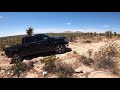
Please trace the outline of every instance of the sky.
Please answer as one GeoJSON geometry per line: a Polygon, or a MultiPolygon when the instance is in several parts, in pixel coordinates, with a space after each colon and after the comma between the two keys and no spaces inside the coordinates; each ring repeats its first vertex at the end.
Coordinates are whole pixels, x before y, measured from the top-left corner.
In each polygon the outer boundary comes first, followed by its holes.
{"type": "Polygon", "coordinates": [[[110,30],[114,32],[120,33],[120,29],[119,31],[120,25],[120,12],[0,12],[0,37],[7,36],[17,35],[26,34],[26,29],[28,29],[28,27],[33,27],[34,31],[34,33],[40,33],[55,32],[55,33],[67,31],[73,31],[90,32],[104,32],[108,30],[110,30]]]}

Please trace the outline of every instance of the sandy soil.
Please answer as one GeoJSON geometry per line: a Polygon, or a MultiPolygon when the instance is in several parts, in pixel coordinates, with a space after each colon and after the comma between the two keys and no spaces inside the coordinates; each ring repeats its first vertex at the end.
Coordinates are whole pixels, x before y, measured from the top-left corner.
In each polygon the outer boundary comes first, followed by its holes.
{"type": "MultiPolygon", "coordinates": [[[[56,56],[62,59],[64,63],[65,62],[69,64],[73,65],[73,68],[74,66],[76,72],[78,72],[82,70],[84,72],[82,73],[78,73],[72,74],[75,76],[73,77],[82,78],[118,78],[118,76],[113,75],[109,72],[103,71],[95,71],[94,68],[89,67],[84,65],[79,64],[78,60],[77,57],[78,56],[73,56],[73,51],[76,51],[79,55],[83,55],[88,56],[87,52],[89,49],[93,49],[93,53],[97,51],[98,51],[99,48],[109,42],[115,42],[119,44],[120,46],[120,40],[114,40],[110,41],[104,41],[96,43],[81,43],[77,42],[77,43],[70,42],[69,47],[70,48],[73,50],[70,52],[69,52],[62,54],[57,54],[56,56]],[[76,63],[77,61],[78,63],[76,63]]],[[[32,71],[27,73],[25,77],[26,78],[44,78],[44,75],[43,77],[42,72],[43,72],[42,67],[45,65],[41,63],[40,60],[41,59],[44,57],[36,57],[38,58],[33,58],[31,61],[36,62],[34,64],[34,69],[32,69],[36,72],[34,73],[32,73],[32,71]]],[[[0,65],[1,69],[0,74],[3,72],[4,73],[3,69],[4,71],[7,67],[13,65],[11,64],[10,63],[10,58],[7,58],[3,55],[1,55],[5,52],[0,52],[0,65]]],[[[54,75],[50,75],[49,78],[58,78],[54,75]]],[[[31,62],[27,60],[26,60],[22,61],[27,63],[31,62]]]]}

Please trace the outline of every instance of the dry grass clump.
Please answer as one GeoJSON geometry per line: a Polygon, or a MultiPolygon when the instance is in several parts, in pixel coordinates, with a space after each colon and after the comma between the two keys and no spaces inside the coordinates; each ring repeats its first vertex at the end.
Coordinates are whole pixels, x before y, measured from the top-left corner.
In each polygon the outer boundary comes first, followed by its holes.
{"type": "Polygon", "coordinates": [[[83,43],[92,43],[92,41],[90,40],[84,40],[83,43]]]}
{"type": "Polygon", "coordinates": [[[110,71],[115,74],[118,74],[119,73],[118,62],[117,56],[119,52],[118,53],[118,49],[119,49],[117,44],[115,43],[110,43],[100,48],[99,52],[96,52],[94,56],[94,62],[95,64],[94,65],[95,69],[105,69],[110,71]]]}
{"type": "Polygon", "coordinates": [[[56,71],[58,78],[71,78],[74,72],[74,68],[69,64],[61,62],[57,62],[56,67],[56,71]]]}
{"type": "Polygon", "coordinates": [[[99,42],[103,40],[105,38],[102,36],[96,36],[91,40],[94,42],[99,42]]]}
{"type": "Polygon", "coordinates": [[[88,57],[87,57],[83,55],[82,54],[79,58],[80,63],[84,63],[82,64],[89,66],[93,63],[93,61],[91,58],[91,54],[92,56],[93,49],[90,49],[86,52],[88,53],[88,57]]]}
{"type": "Polygon", "coordinates": [[[21,75],[22,74],[26,72],[31,70],[34,66],[34,64],[33,66],[34,62],[31,62],[28,64],[20,61],[13,64],[13,65],[7,68],[6,72],[8,75],[8,77],[14,77],[15,76],[20,77],[21,75]]]}
{"type": "Polygon", "coordinates": [[[79,54],[75,51],[73,51],[73,54],[79,54]]]}
{"type": "Polygon", "coordinates": [[[66,59],[70,59],[75,58],[79,58],[79,53],[76,51],[72,51],[74,52],[67,53],[65,57],[63,58],[66,59]]]}
{"type": "Polygon", "coordinates": [[[92,64],[93,60],[83,55],[82,54],[79,58],[80,63],[82,63],[87,66],[90,66],[92,64]]]}
{"type": "Polygon", "coordinates": [[[55,63],[56,60],[59,60],[59,58],[57,58],[54,54],[53,56],[49,56],[42,59],[41,62],[46,64],[45,65],[43,68],[43,70],[49,72],[47,73],[51,73],[55,72],[56,68],[55,63]]]}
{"type": "Polygon", "coordinates": [[[4,50],[6,46],[6,44],[2,44],[4,43],[0,44],[0,51],[4,51],[4,50]]]}
{"type": "Polygon", "coordinates": [[[45,67],[44,65],[43,70],[49,73],[51,73],[55,74],[60,78],[66,78],[71,77],[73,72],[74,72],[74,70],[70,64],[63,63],[60,59],[55,56],[49,56],[44,58],[40,61],[43,63],[45,63],[45,67]]]}

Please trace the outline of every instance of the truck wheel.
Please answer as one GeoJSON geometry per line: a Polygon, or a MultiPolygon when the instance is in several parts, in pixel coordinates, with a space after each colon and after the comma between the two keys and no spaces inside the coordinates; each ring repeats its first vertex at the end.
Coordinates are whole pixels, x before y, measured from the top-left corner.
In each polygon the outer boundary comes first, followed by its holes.
{"type": "Polygon", "coordinates": [[[17,53],[14,53],[12,57],[11,64],[17,62],[18,61],[22,61],[22,57],[17,53]]]}
{"type": "Polygon", "coordinates": [[[59,44],[55,46],[55,53],[60,54],[65,52],[65,46],[63,44],[59,44]]]}

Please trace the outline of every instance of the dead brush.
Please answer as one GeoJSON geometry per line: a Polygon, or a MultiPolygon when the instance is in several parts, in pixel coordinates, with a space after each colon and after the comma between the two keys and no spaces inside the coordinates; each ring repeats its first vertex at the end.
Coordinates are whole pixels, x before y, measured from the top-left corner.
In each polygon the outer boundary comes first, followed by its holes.
{"type": "Polygon", "coordinates": [[[79,54],[75,51],[73,51],[73,54],[79,54]]]}
{"type": "Polygon", "coordinates": [[[93,51],[93,49],[89,49],[87,52],[89,56],[89,60],[90,59],[93,51]]]}
{"type": "Polygon", "coordinates": [[[110,71],[115,74],[118,74],[119,73],[118,62],[117,57],[118,53],[118,49],[119,49],[117,44],[115,43],[110,43],[106,45],[102,47],[101,47],[99,51],[95,53],[94,58],[95,64],[94,65],[95,69],[105,69],[110,71]]]}
{"type": "Polygon", "coordinates": [[[92,59],[89,58],[84,56],[85,55],[81,55],[79,58],[80,63],[82,63],[87,66],[90,66],[92,63],[93,62],[92,59]]]}
{"type": "Polygon", "coordinates": [[[92,43],[92,41],[90,40],[84,40],[83,43],[92,43]]]}
{"type": "Polygon", "coordinates": [[[62,63],[60,59],[55,56],[49,56],[44,58],[40,61],[43,63],[45,63],[45,67],[44,65],[43,70],[51,74],[55,74],[60,78],[66,78],[71,77],[73,72],[74,72],[74,70],[71,66],[71,65],[64,63],[62,63]]]}
{"type": "Polygon", "coordinates": [[[56,68],[55,63],[56,60],[60,60],[60,59],[53,55],[54,56],[49,56],[42,59],[41,62],[46,64],[45,65],[43,68],[43,70],[48,72],[49,73],[54,73],[56,68]]]}
{"type": "Polygon", "coordinates": [[[102,36],[98,36],[95,38],[95,42],[98,42],[103,40],[102,36]]]}
{"type": "Polygon", "coordinates": [[[84,63],[82,64],[89,66],[93,63],[93,61],[91,58],[91,54],[92,56],[93,49],[90,49],[86,52],[88,53],[88,57],[86,57],[83,55],[82,54],[79,58],[80,63],[84,63]]]}
{"type": "Polygon", "coordinates": [[[69,64],[61,62],[57,62],[56,67],[56,71],[58,78],[71,78],[74,72],[75,72],[73,67],[69,64]]]}
{"type": "Polygon", "coordinates": [[[79,58],[79,53],[77,51],[73,51],[73,55],[70,55],[74,57],[72,58],[79,58]]]}
{"type": "Polygon", "coordinates": [[[31,62],[30,64],[27,64],[23,62],[18,61],[20,62],[13,63],[15,64],[7,68],[6,73],[9,73],[9,77],[14,77],[15,76],[20,77],[20,75],[28,71],[30,71],[30,69],[31,69],[35,66],[33,64],[35,63],[31,62]]]}

